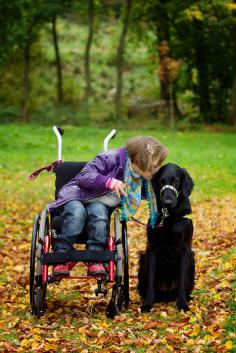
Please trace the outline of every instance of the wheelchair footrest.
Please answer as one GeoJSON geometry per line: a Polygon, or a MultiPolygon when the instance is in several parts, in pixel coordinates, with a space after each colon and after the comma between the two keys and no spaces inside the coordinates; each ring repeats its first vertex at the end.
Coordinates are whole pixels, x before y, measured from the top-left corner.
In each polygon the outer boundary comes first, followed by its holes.
{"type": "Polygon", "coordinates": [[[84,250],[72,250],[65,252],[47,253],[42,255],[42,264],[46,264],[51,265],[65,263],[72,261],[79,262],[104,262],[115,261],[115,256],[114,252],[110,251],[84,250]]]}

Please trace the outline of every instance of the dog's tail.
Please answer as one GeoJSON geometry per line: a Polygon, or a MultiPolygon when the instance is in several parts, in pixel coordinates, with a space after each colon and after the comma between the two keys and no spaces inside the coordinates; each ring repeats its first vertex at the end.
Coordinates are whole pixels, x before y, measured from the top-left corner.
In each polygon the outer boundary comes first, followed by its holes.
{"type": "Polygon", "coordinates": [[[146,259],[145,252],[141,252],[140,255],[139,262],[138,279],[138,287],[137,287],[139,294],[142,298],[144,298],[146,294],[147,283],[146,264],[146,259]]]}

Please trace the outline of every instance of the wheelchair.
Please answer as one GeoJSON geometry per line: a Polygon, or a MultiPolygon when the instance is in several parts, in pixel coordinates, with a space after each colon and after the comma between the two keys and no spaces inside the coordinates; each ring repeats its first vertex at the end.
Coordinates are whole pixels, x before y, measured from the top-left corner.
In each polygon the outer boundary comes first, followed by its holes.
{"type": "MultiPolygon", "coordinates": [[[[90,250],[86,249],[86,241],[88,236],[85,230],[80,237],[80,244],[85,244],[85,249],[81,250],[73,249],[63,253],[52,253],[53,245],[59,236],[62,223],[62,217],[56,213],[52,215],[46,207],[41,214],[37,214],[34,220],[32,234],[30,256],[30,302],[33,316],[39,317],[43,315],[47,307],[47,288],[52,282],[60,283],[64,277],[55,277],[50,269],[53,265],[64,263],[69,263],[69,269],[72,270],[78,265],[86,266],[90,262],[102,262],[107,270],[107,274],[103,276],[67,276],[66,280],[73,278],[92,278],[98,283],[95,291],[96,297],[100,294],[106,297],[108,293],[108,286],[111,287],[112,293],[106,308],[106,313],[107,317],[112,318],[122,311],[123,307],[128,308],[129,304],[129,277],[128,254],[128,238],[126,221],[120,221],[119,209],[110,209],[110,216],[109,229],[105,251],[100,251],[90,250]],[[114,231],[114,235],[111,234],[111,217],[113,217],[114,231]]],[[[28,178],[32,180],[44,169],[55,173],[55,195],[56,199],[60,188],[79,173],[87,162],[62,162],[61,157],[62,136],[64,131],[54,125],[53,129],[57,137],[58,143],[58,160],[47,167],[42,168],[28,178]]],[[[104,150],[107,150],[109,140],[115,137],[116,131],[112,130],[110,134],[104,139],[104,150]]]]}

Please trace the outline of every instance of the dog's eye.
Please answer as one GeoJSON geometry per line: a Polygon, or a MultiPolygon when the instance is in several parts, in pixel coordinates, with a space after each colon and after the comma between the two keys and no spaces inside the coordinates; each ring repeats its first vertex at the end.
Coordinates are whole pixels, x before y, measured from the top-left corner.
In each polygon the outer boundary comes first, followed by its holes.
{"type": "Polygon", "coordinates": [[[162,187],[165,183],[165,180],[161,178],[159,181],[159,182],[162,187]]]}
{"type": "Polygon", "coordinates": [[[172,177],[171,180],[171,184],[176,184],[177,181],[175,177],[172,177]]]}

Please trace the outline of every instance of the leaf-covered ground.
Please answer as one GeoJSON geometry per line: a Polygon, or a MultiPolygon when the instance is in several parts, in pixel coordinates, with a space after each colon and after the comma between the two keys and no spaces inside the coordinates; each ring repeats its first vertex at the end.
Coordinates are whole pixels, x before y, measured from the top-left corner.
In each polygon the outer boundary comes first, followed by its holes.
{"type": "MultiPolygon", "coordinates": [[[[193,245],[196,259],[196,282],[192,301],[190,305],[191,312],[185,313],[176,311],[175,303],[156,304],[150,314],[140,314],[140,300],[137,294],[137,264],[139,252],[145,248],[146,236],[144,227],[133,223],[129,224],[128,232],[129,236],[131,303],[129,309],[113,320],[105,318],[105,310],[108,299],[98,298],[94,295],[95,282],[86,280],[61,281],[60,285],[53,284],[49,286],[47,294],[48,309],[43,317],[38,320],[31,316],[29,300],[29,256],[32,220],[39,210],[36,200],[32,197],[21,199],[16,195],[8,195],[3,191],[0,209],[0,299],[1,312],[0,323],[0,352],[75,352],[79,353],[98,352],[104,353],[113,352],[195,352],[236,352],[235,314],[232,309],[236,299],[234,288],[234,272],[236,261],[236,253],[234,249],[236,242],[236,198],[202,201],[193,205],[194,239],[193,245]]],[[[138,218],[146,220],[146,210],[143,205],[139,212],[138,218]]]]}

